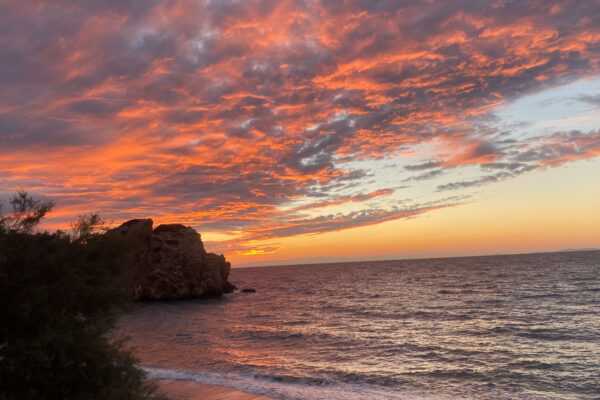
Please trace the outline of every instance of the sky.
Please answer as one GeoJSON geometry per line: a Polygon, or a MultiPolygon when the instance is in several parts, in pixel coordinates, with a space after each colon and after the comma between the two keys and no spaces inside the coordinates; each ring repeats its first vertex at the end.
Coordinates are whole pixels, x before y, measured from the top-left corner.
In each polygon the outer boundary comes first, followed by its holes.
{"type": "Polygon", "coordinates": [[[0,0],[0,194],[6,198],[21,187],[35,196],[54,199],[57,205],[43,226],[47,229],[68,228],[78,215],[96,212],[115,225],[132,218],[152,218],[156,223],[184,223],[200,231],[207,250],[224,254],[236,266],[284,263],[508,253],[600,247],[600,1],[532,1],[250,0],[157,1],[153,0],[25,1],[0,0]]]}

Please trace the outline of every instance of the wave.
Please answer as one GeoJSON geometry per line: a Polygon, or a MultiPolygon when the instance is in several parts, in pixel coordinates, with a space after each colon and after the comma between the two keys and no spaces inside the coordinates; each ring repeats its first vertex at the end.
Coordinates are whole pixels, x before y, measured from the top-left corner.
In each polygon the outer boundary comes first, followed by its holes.
{"type": "MultiPolygon", "coordinates": [[[[256,373],[231,373],[197,372],[166,368],[145,366],[144,369],[150,379],[180,381],[192,381],[206,384],[233,388],[246,392],[271,397],[276,399],[297,400],[352,400],[357,399],[386,400],[454,400],[472,398],[473,394],[467,390],[463,393],[449,395],[432,391],[404,389],[398,389],[366,383],[358,381],[354,383],[344,383],[321,377],[303,377],[287,375],[256,373]]],[[[477,398],[491,398],[499,400],[515,399],[515,393],[490,388],[488,393],[479,392],[477,398]]],[[[543,397],[520,394],[518,398],[522,400],[539,400],[543,397]]],[[[451,374],[455,378],[465,378],[464,374],[451,374]]],[[[439,374],[448,375],[443,371],[434,371],[439,374]]]]}
{"type": "Polygon", "coordinates": [[[442,399],[451,400],[455,397],[441,396],[435,393],[421,393],[409,390],[401,390],[363,383],[343,383],[320,377],[301,377],[286,375],[251,373],[237,373],[193,372],[189,371],[145,366],[143,368],[151,379],[183,381],[192,381],[207,384],[234,388],[245,392],[290,400],[322,399],[341,400],[364,398],[379,400],[387,399],[392,400],[419,400],[442,399]]]}

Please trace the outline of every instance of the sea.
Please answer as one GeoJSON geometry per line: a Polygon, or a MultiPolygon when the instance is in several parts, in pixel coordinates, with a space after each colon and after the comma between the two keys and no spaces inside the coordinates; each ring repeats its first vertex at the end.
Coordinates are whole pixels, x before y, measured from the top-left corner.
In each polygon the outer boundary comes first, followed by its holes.
{"type": "Polygon", "coordinates": [[[600,399],[600,251],[341,263],[232,269],[229,280],[239,288],[253,288],[255,293],[235,292],[218,299],[143,303],[119,319],[118,331],[129,338],[129,342],[150,378],[193,381],[230,387],[279,399],[600,399]]]}

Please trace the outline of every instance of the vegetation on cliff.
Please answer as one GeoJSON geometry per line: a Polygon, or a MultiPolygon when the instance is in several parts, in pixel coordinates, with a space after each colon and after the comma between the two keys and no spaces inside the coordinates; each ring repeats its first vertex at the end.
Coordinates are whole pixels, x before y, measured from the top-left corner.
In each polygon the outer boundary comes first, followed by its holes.
{"type": "Polygon", "coordinates": [[[0,400],[25,399],[144,399],[156,398],[153,386],[146,380],[143,372],[136,365],[136,360],[124,346],[124,341],[107,338],[115,325],[117,312],[127,307],[131,299],[123,278],[128,260],[127,242],[99,234],[101,221],[97,216],[84,216],[74,226],[75,234],[71,236],[61,231],[54,233],[35,233],[34,229],[40,221],[53,207],[54,203],[34,199],[22,190],[14,195],[9,202],[11,209],[8,214],[0,213],[0,400]]]}

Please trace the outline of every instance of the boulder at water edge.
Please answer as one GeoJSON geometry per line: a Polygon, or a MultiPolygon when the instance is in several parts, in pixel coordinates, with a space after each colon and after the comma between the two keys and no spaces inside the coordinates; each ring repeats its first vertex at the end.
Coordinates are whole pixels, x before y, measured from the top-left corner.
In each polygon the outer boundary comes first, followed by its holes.
{"type": "Polygon", "coordinates": [[[135,298],[139,300],[158,300],[198,298],[219,296],[232,291],[235,287],[228,282],[230,263],[225,260],[224,256],[206,252],[200,236],[193,228],[178,224],[160,225],[153,230],[153,221],[149,219],[136,219],[125,222],[117,228],[110,230],[106,235],[115,235],[131,242],[133,254],[128,280],[135,298]]]}

